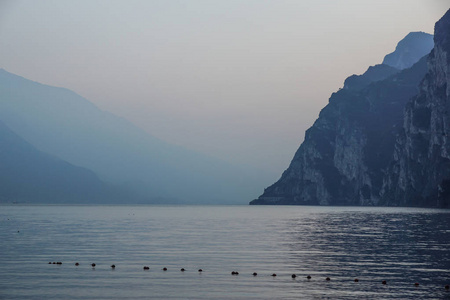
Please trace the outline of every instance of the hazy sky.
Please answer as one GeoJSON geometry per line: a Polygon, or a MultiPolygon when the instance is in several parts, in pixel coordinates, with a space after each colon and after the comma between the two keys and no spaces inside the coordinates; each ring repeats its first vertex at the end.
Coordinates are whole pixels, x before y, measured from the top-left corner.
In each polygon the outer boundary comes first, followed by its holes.
{"type": "Polygon", "coordinates": [[[380,63],[385,55],[393,51],[397,42],[411,31],[433,32],[434,24],[450,6],[448,0],[357,0],[237,1],[231,0],[177,1],[173,0],[151,1],[82,1],[56,0],[0,1],[0,68],[42,83],[69,88],[104,109],[126,118],[152,134],[167,141],[239,164],[246,163],[273,174],[275,180],[288,165],[303,138],[305,130],[311,126],[332,93],[341,87],[346,77],[364,72],[368,66],[380,63]]]}

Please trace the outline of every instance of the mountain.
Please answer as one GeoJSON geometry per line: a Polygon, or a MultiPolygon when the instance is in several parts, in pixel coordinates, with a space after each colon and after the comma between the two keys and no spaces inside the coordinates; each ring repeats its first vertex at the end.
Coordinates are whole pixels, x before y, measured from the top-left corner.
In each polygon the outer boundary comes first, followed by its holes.
{"type": "MultiPolygon", "coordinates": [[[[0,69],[0,119],[14,132],[39,150],[74,165],[91,170],[104,182],[132,191],[140,196],[140,202],[155,203],[240,203],[247,197],[257,194],[260,176],[241,167],[231,165],[220,160],[169,144],[152,136],[126,120],[100,109],[86,99],[69,90],[40,84],[0,69]]],[[[122,202],[134,201],[125,197],[122,202]]]]}
{"type": "Polygon", "coordinates": [[[418,95],[412,98],[406,105],[402,128],[396,142],[392,163],[385,178],[381,196],[385,205],[404,205],[450,207],[450,59],[450,10],[435,24],[434,47],[428,58],[428,72],[420,85],[418,95]]]}
{"type": "Polygon", "coordinates": [[[448,76],[449,64],[447,48],[450,39],[449,12],[444,16],[436,25],[435,47],[429,56],[417,57],[421,53],[428,54],[432,47],[428,41],[429,35],[422,33],[410,33],[398,44],[395,52],[386,56],[382,64],[369,68],[363,75],[347,77],[344,87],[330,97],[329,103],[321,112],[313,126],[306,131],[304,140],[287,169],[278,181],[264,190],[263,194],[249,204],[282,205],[373,205],[447,207],[450,194],[450,165],[447,159],[450,149],[447,141],[448,123],[448,97],[450,88],[448,76]]]}
{"type": "Polygon", "coordinates": [[[4,124],[0,121],[0,183],[0,203],[22,202],[33,203],[39,202],[48,203],[88,203],[92,201],[101,202],[115,201],[118,190],[106,185],[91,171],[84,168],[78,167],[50,155],[44,153],[38,150],[13,132],[4,124]]]}
{"type": "Polygon", "coordinates": [[[409,68],[414,64],[422,57],[428,54],[433,47],[434,44],[433,39],[433,35],[422,32],[411,32],[403,39],[398,43],[394,52],[386,55],[383,61],[383,65],[388,65],[401,70],[409,68]]]}

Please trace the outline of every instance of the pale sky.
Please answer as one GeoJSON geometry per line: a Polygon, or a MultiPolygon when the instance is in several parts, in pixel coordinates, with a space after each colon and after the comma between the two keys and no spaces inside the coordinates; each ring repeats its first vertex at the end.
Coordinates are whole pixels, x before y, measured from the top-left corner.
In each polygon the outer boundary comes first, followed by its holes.
{"type": "Polygon", "coordinates": [[[0,1],[0,68],[40,83],[71,89],[103,109],[128,119],[151,134],[171,143],[211,155],[236,164],[246,164],[272,174],[275,182],[286,168],[303,139],[305,130],[311,126],[332,93],[341,87],[346,77],[364,72],[369,66],[382,62],[384,56],[394,50],[397,42],[413,30],[433,33],[434,24],[450,6],[449,0],[346,0],[248,1],[242,0],[140,1],[54,0],[0,1]]]}

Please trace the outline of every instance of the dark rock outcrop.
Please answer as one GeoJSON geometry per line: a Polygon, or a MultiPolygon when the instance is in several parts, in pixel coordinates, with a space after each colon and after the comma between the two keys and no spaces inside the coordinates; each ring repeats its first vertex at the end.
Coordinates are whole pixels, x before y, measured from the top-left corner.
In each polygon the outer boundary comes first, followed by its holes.
{"type": "MultiPolygon", "coordinates": [[[[349,86],[333,94],[328,105],[323,109],[313,126],[306,131],[304,141],[295,155],[289,167],[283,174],[280,180],[265,190],[263,195],[251,204],[299,204],[322,205],[376,205],[379,201],[379,192],[382,187],[384,173],[383,169],[389,165],[395,143],[397,131],[401,124],[403,109],[409,99],[417,93],[417,85],[426,72],[426,60],[422,59],[413,68],[401,71],[385,80],[373,82],[364,88],[353,89],[349,86]]],[[[392,69],[385,69],[389,75],[392,69]]]]}
{"type": "MultiPolygon", "coordinates": [[[[392,205],[415,206],[447,206],[450,194],[450,148],[447,140],[450,133],[449,116],[450,105],[448,100],[450,88],[449,69],[450,12],[445,15],[436,25],[435,47],[428,59],[424,57],[417,61],[412,67],[401,70],[406,65],[392,64],[399,68],[385,65],[379,65],[371,68],[361,76],[351,76],[345,82],[344,88],[332,95],[327,106],[323,109],[313,126],[306,131],[305,139],[295,155],[289,167],[275,184],[265,189],[264,194],[249,204],[332,205],[392,205]]],[[[408,36],[397,47],[396,52],[406,49],[422,49],[422,46],[412,46],[411,41],[418,41],[414,34],[408,36]]]]}
{"type": "Polygon", "coordinates": [[[404,116],[402,129],[398,136],[392,163],[387,173],[381,195],[383,200],[383,204],[390,205],[401,205],[450,207],[450,58],[450,11],[435,25],[435,46],[428,58],[428,71],[420,86],[420,93],[407,103],[404,116]]]}

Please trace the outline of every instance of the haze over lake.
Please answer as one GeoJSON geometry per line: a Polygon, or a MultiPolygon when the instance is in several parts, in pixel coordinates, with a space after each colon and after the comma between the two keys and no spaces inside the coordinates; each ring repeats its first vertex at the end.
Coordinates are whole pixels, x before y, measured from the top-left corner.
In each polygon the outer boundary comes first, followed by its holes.
{"type": "Polygon", "coordinates": [[[79,0],[0,0],[0,299],[439,299],[450,299],[450,13],[448,0],[339,0],[214,1],[206,0],[79,0]]]}
{"type": "Polygon", "coordinates": [[[34,1],[0,1],[0,67],[10,72],[41,83],[70,89],[91,101],[100,108],[125,118],[152,135],[173,144],[233,163],[247,165],[269,174],[269,179],[261,182],[261,192],[264,185],[277,180],[303,139],[305,130],[311,126],[332,93],[343,87],[344,79],[353,74],[362,74],[368,67],[382,62],[384,56],[394,50],[397,43],[411,31],[422,31],[432,34],[435,22],[448,10],[448,0],[393,1],[360,0],[244,1],[210,1],[206,0],[180,1],[153,0],[149,1],[34,1]]]}

